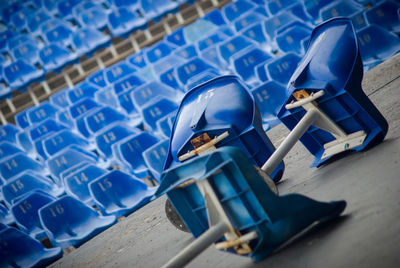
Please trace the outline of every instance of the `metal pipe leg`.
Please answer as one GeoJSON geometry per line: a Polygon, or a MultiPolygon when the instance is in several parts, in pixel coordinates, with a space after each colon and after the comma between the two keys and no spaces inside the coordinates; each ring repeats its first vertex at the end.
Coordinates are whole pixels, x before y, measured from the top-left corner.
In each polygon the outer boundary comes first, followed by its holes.
{"type": "Polygon", "coordinates": [[[318,117],[318,110],[314,109],[309,110],[285,139],[261,168],[263,170],[268,174],[271,174],[287,154],[301,137],[307,130],[315,121],[318,117]]]}
{"type": "Polygon", "coordinates": [[[211,227],[199,237],[190,244],[173,258],[166,263],[162,268],[176,268],[184,266],[197,256],[208,247],[215,242],[221,238],[224,234],[224,233],[228,231],[228,225],[223,222],[219,222],[219,223],[211,227]]]}

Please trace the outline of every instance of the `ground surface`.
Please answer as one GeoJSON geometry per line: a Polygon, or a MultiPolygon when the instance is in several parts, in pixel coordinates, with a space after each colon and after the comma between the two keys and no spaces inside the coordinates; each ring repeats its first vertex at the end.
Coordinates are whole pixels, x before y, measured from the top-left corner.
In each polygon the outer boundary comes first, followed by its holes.
{"type": "MultiPolygon", "coordinates": [[[[309,168],[313,157],[298,143],[285,159],[286,168],[282,183],[278,186],[281,193],[297,192],[322,201],[345,199],[348,204],[343,216],[340,220],[316,229],[266,260],[255,264],[249,259],[217,251],[213,246],[209,248],[191,263],[187,267],[357,267],[400,267],[400,109],[400,54],[394,57],[367,73],[364,78],[363,88],[388,121],[390,126],[388,134],[383,143],[365,152],[355,153],[320,168],[309,168]]],[[[164,212],[165,198],[160,198],[136,212],[53,264],[53,267],[159,267],[192,241],[191,235],[177,230],[168,221],[164,212]]],[[[268,134],[276,146],[287,134],[285,127],[278,127],[268,134]]]]}

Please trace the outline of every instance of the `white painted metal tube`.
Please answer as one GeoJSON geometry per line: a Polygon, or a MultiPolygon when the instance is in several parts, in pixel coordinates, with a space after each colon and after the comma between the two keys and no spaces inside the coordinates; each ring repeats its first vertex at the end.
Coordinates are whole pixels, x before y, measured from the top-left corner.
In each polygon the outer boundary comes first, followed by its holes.
{"type": "Polygon", "coordinates": [[[223,222],[219,222],[219,223],[211,227],[199,237],[190,244],[173,258],[166,263],[162,268],[178,268],[183,267],[208,247],[215,242],[223,237],[224,233],[228,231],[228,225],[223,222]]]}
{"type": "Polygon", "coordinates": [[[261,169],[265,171],[266,173],[270,175],[296,143],[307,130],[315,121],[319,115],[316,109],[309,110],[285,139],[279,146],[271,156],[264,164],[261,169]]]}

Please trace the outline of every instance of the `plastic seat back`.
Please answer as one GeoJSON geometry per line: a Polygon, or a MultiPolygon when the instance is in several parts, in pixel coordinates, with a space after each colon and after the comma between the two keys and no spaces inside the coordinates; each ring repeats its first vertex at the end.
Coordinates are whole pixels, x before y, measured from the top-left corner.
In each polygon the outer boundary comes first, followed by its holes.
{"type": "Polygon", "coordinates": [[[143,152],[143,158],[146,164],[146,165],[152,174],[155,179],[159,182],[160,181],[161,173],[163,172],[164,168],[165,161],[167,157],[168,150],[169,144],[169,139],[158,142],[144,151],[143,152]]]}
{"type": "Polygon", "coordinates": [[[39,163],[35,161],[23,153],[19,153],[14,155],[7,159],[0,162],[0,173],[3,178],[7,180],[25,171],[26,170],[37,171],[35,172],[41,173],[45,172],[45,170],[43,166],[39,163]]]}

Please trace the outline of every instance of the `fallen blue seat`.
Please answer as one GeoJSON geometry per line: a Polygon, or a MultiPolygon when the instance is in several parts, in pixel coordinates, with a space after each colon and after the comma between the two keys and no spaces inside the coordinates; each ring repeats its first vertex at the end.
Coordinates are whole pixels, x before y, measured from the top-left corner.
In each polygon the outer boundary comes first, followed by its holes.
{"type": "Polygon", "coordinates": [[[112,147],[113,154],[127,169],[132,171],[135,176],[142,179],[149,176],[148,169],[146,165],[142,156],[143,151],[155,144],[159,141],[156,137],[146,132],[141,132],[127,137],[115,143],[112,147]]]}
{"type": "Polygon", "coordinates": [[[260,80],[262,81],[273,80],[280,83],[285,86],[286,85],[301,59],[301,57],[291,52],[283,56],[261,64],[257,66],[257,74],[260,80]],[[264,79],[267,77],[269,78],[266,80],[264,79]]]}
{"type": "Polygon", "coordinates": [[[100,152],[104,155],[106,159],[111,157],[112,155],[112,145],[121,140],[129,136],[140,132],[140,130],[135,128],[128,128],[118,124],[114,124],[109,127],[105,130],[100,133],[95,137],[95,141],[100,152]]]}
{"type": "Polygon", "coordinates": [[[163,96],[176,101],[179,102],[182,97],[182,93],[178,90],[175,90],[163,84],[155,81],[148,83],[144,84],[136,88],[131,92],[130,97],[133,103],[137,110],[138,110],[151,100],[158,96],[163,96]]]}
{"type": "Polygon", "coordinates": [[[72,246],[78,247],[96,235],[114,224],[116,220],[116,216],[100,216],[94,209],[87,206],[83,203],[70,196],[65,196],[50,203],[39,210],[40,219],[43,226],[53,245],[56,245],[65,248],[72,246]]]}
{"type": "Polygon", "coordinates": [[[140,109],[140,113],[146,130],[151,131],[156,131],[157,129],[156,122],[163,117],[168,114],[174,111],[178,108],[178,105],[173,101],[164,97],[159,96],[155,98],[150,102],[149,102],[140,109]]]}
{"type": "Polygon", "coordinates": [[[81,201],[87,205],[91,206],[95,205],[93,198],[90,194],[88,184],[95,179],[107,173],[107,171],[92,164],[87,164],[68,175],[63,178],[63,181],[65,188],[67,194],[81,201]]]}
{"type": "Polygon", "coordinates": [[[62,47],[57,44],[51,44],[47,46],[46,46],[40,50],[39,55],[41,64],[46,71],[53,71],[57,72],[61,69],[66,65],[76,60],[76,54],[75,54],[68,50],[62,47]]]}
{"type": "Polygon", "coordinates": [[[376,6],[366,11],[366,16],[369,24],[376,24],[396,33],[400,33],[400,20],[399,16],[400,4],[394,1],[389,1],[385,0],[387,1],[383,1],[376,6]]]}
{"type": "Polygon", "coordinates": [[[46,237],[45,233],[40,222],[39,216],[38,212],[40,208],[49,203],[57,199],[49,193],[45,192],[45,189],[37,189],[29,192],[12,205],[11,210],[19,229],[37,239],[42,239],[46,237]]]}
{"type": "Polygon", "coordinates": [[[84,162],[93,163],[97,163],[97,157],[93,154],[80,150],[77,148],[66,148],[66,149],[58,153],[47,160],[46,159],[46,164],[50,171],[54,176],[60,180],[60,176],[63,172],[76,166],[84,162]]]}
{"type": "Polygon", "coordinates": [[[47,119],[54,118],[56,113],[58,109],[53,105],[47,101],[43,101],[45,102],[40,103],[40,105],[32,109],[31,108],[27,114],[28,118],[28,119],[31,125],[33,125],[41,122],[47,119]]]}
{"type": "Polygon", "coordinates": [[[144,26],[146,22],[146,19],[141,17],[125,8],[119,8],[108,14],[108,21],[107,25],[111,33],[114,37],[121,36],[127,34],[133,30],[138,28],[144,26]]]}
{"type": "Polygon", "coordinates": [[[155,191],[156,187],[148,188],[146,184],[134,177],[118,170],[114,170],[96,179],[89,183],[90,192],[101,211],[106,214],[113,214],[117,216],[124,216],[129,214],[140,208],[142,206],[149,202],[155,191]]]}
{"type": "Polygon", "coordinates": [[[371,68],[389,58],[395,54],[400,51],[400,39],[394,34],[387,31],[383,28],[379,26],[375,25],[370,25],[362,29],[357,32],[358,42],[359,47],[362,59],[364,64],[367,65],[367,69],[371,68]]]}
{"type": "Polygon", "coordinates": [[[250,1],[242,0],[241,0],[233,2],[223,7],[222,11],[227,21],[231,21],[231,22],[238,18],[248,11],[256,7],[257,6],[250,1]]]}
{"type": "MultiPolygon", "coordinates": [[[[172,131],[170,145],[167,159],[164,168],[167,169],[177,166],[183,161],[195,155],[188,153],[210,141],[218,136],[229,134],[221,142],[214,146],[218,147],[223,146],[234,146],[240,148],[251,160],[255,164],[259,166],[263,165],[267,159],[271,156],[275,149],[263,130],[261,115],[252,95],[240,81],[238,77],[232,76],[221,76],[198,86],[187,93],[183,99],[178,110],[172,131]]],[[[271,178],[278,182],[282,176],[284,166],[282,161],[271,173],[271,178]]]]}
{"type": "MultiPolygon", "coordinates": [[[[300,98],[323,90],[323,95],[316,100],[319,109],[329,117],[331,121],[335,123],[340,131],[333,132],[337,137],[346,140],[346,144],[342,144],[335,148],[341,151],[348,150],[361,151],[382,141],[387,133],[388,125],[385,119],[362,90],[361,85],[363,73],[363,68],[356,36],[350,19],[342,18],[334,18],[316,27],[312,34],[309,49],[292,76],[285,92],[287,95],[285,104],[295,100],[295,96],[300,98]],[[348,141],[355,136],[353,143],[348,141]],[[341,59],[340,64],[334,59],[341,59]]],[[[332,156],[329,149],[341,142],[330,133],[323,130],[317,126],[310,127],[300,140],[315,158],[313,166],[321,165],[332,156]]],[[[283,107],[278,116],[289,129],[293,129],[306,112],[302,107],[293,108],[288,111],[283,107]]],[[[383,40],[378,37],[379,42],[383,40]]]]}
{"type": "Polygon", "coordinates": [[[161,174],[162,173],[164,169],[164,165],[167,157],[169,145],[169,139],[166,139],[161,141],[146,149],[142,154],[144,160],[149,170],[150,171],[157,182],[160,182],[161,174]]]}
{"type": "MultiPolygon", "coordinates": [[[[15,219],[11,212],[2,204],[0,204],[0,224],[6,225],[10,225],[14,223],[15,221],[15,219]]],[[[4,226],[0,226],[0,230],[1,232],[2,230],[2,228],[1,227],[5,227],[4,226]]],[[[1,183],[0,181],[0,185],[1,187],[1,183]]]]}
{"type": "Polygon", "coordinates": [[[58,247],[47,249],[37,240],[34,239],[28,235],[14,228],[8,228],[0,232],[0,239],[2,242],[0,246],[0,265],[6,267],[12,266],[17,267],[44,267],[52,263],[62,257],[63,253],[61,248],[58,247]]]}
{"type": "Polygon", "coordinates": [[[351,1],[345,1],[341,0],[343,1],[336,1],[320,10],[320,14],[322,21],[324,21],[334,17],[349,17],[353,15],[362,10],[361,6],[356,4],[351,1]]]}
{"type": "Polygon", "coordinates": [[[36,173],[32,170],[28,170],[25,172],[20,174],[13,179],[8,181],[2,188],[2,193],[4,201],[8,204],[11,205],[21,197],[30,192],[38,189],[43,191],[50,195],[55,196],[59,196],[64,193],[64,189],[58,186],[52,181],[48,178],[40,175],[36,173]]]}
{"type": "Polygon", "coordinates": [[[258,80],[255,71],[255,67],[261,63],[272,59],[271,55],[262,50],[257,47],[249,47],[233,56],[232,59],[233,65],[237,74],[245,81],[249,84],[254,84],[258,82],[258,80]]]}
{"type": "MultiPolygon", "coordinates": [[[[34,171],[40,174],[45,174],[46,171],[44,166],[43,166],[39,163],[35,161],[23,153],[18,153],[0,162],[0,173],[2,177],[6,180],[8,180],[18,175],[27,170],[34,171]]],[[[3,193],[4,195],[4,190],[3,193]]]]}
{"type": "MultiPolygon", "coordinates": [[[[239,255],[251,257],[254,262],[260,261],[274,253],[280,246],[316,223],[325,222],[337,218],[342,213],[346,206],[346,201],[319,202],[298,194],[279,196],[273,192],[246,154],[238,148],[225,146],[210,153],[200,156],[166,171],[163,175],[156,197],[166,193],[168,198],[182,219],[185,225],[195,238],[202,240],[202,250],[215,241],[217,248],[239,255]],[[206,241],[202,235],[209,230],[213,232],[206,241]],[[237,247],[235,242],[245,241],[237,247]],[[253,234],[250,241],[245,238],[253,234]],[[211,218],[214,224],[208,223],[211,218]],[[231,245],[234,240],[235,246],[231,245]]],[[[175,258],[166,264],[167,266],[184,265],[200,253],[199,247],[190,244],[191,255],[182,255],[189,259],[175,258]]],[[[186,246],[185,251],[190,248],[186,246]]]]}
{"type": "Polygon", "coordinates": [[[103,46],[107,45],[110,41],[110,37],[93,28],[82,28],[76,32],[72,35],[72,45],[74,49],[78,55],[84,55],[98,49],[103,46]]]}
{"type": "Polygon", "coordinates": [[[251,89],[254,98],[258,105],[262,118],[264,130],[267,130],[272,128],[281,122],[278,117],[278,114],[282,106],[286,99],[285,87],[278,83],[274,81],[269,81],[255,88],[251,89]]]}
{"type": "Polygon", "coordinates": [[[312,31],[310,28],[298,25],[294,25],[294,26],[289,28],[285,31],[280,33],[276,36],[276,41],[278,46],[280,50],[286,53],[289,52],[293,52],[300,55],[304,54],[306,48],[302,46],[310,37],[312,31]]]}
{"type": "Polygon", "coordinates": [[[7,84],[11,89],[15,89],[24,87],[29,83],[42,77],[44,73],[43,70],[38,69],[24,60],[23,59],[19,59],[6,66],[3,70],[3,77],[7,84]]]}
{"type": "Polygon", "coordinates": [[[21,148],[17,147],[16,144],[13,144],[7,141],[4,141],[0,142],[0,161],[13,155],[18,153],[22,153],[23,152],[21,148]]]}

